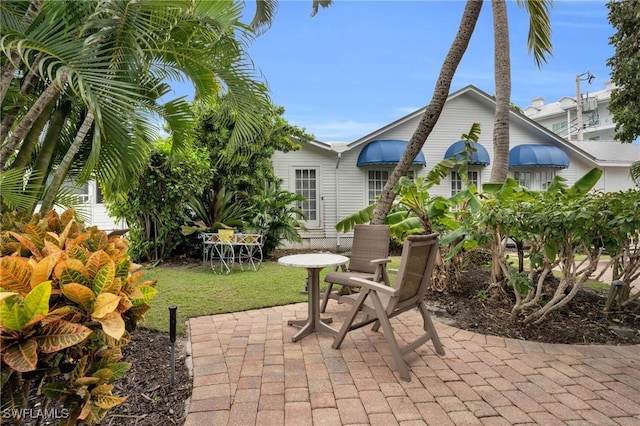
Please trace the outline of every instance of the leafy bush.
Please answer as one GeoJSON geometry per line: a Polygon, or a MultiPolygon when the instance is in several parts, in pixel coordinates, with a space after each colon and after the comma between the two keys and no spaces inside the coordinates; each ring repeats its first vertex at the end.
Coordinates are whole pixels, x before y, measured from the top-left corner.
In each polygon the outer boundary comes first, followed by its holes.
{"type": "Polygon", "coordinates": [[[263,252],[268,255],[284,240],[291,242],[300,242],[301,238],[298,231],[307,229],[299,218],[304,218],[304,213],[296,206],[305,199],[300,195],[281,189],[280,182],[266,184],[263,189],[250,200],[250,208],[248,218],[249,225],[246,229],[250,232],[263,233],[263,252]]]}
{"type": "Polygon", "coordinates": [[[74,219],[73,209],[59,215],[52,210],[43,217],[36,215],[29,220],[10,214],[3,217],[3,231],[0,235],[0,322],[2,405],[3,412],[18,414],[27,404],[27,398],[34,386],[46,402],[56,401],[63,406],[67,417],[62,424],[75,424],[79,420],[91,425],[103,418],[109,409],[122,403],[127,398],[113,393],[113,382],[123,377],[131,366],[121,361],[123,348],[129,341],[129,335],[150,307],[148,303],[157,292],[154,281],[142,281],[142,272],[133,272],[127,242],[119,237],[111,237],[94,227],[86,229],[74,219]]]}
{"type": "Polygon", "coordinates": [[[179,153],[171,154],[168,146],[162,146],[151,154],[146,168],[133,188],[125,197],[109,202],[109,209],[111,214],[119,218],[125,218],[131,230],[129,238],[131,242],[130,255],[137,261],[159,261],[171,256],[183,240],[180,227],[189,220],[184,208],[190,197],[202,192],[203,183],[208,175],[208,162],[203,158],[207,156],[198,150],[187,153],[179,153]]]}

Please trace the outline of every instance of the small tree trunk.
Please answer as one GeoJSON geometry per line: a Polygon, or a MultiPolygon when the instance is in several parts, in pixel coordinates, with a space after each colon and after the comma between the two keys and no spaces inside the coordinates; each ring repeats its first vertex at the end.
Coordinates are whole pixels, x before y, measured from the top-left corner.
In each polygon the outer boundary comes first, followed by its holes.
{"type": "Polygon", "coordinates": [[[56,103],[56,99],[52,99],[50,103],[45,107],[40,115],[34,122],[32,127],[27,134],[14,161],[11,166],[11,168],[24,168],[28,164],[39,141],[41,133],[50,119],[56,103]]]}
{"type": "Polygon", "coordinates": [[[564,265],[563,276],[559,285],[551,300],[542,307],[525,318],[525,322],[533,322],[537,324],[541,323],[548,314],[563,307],[571,301],[582,287],[584,283],[592,274],[596,270],[598,258],[592,256],[589,260],[589,266],[576,277],[574,268],[575,260],[570,260],[568,265],[564,265]],[[566,296],[564,293],[570,282],[573,283],[571,290],[566,296]]]}
{"type": "MultiPolygon", "coordinates": [[[[32,170],[27,187],[32,188],[37,192],[39,200],[43,190],[43,185],[50,170],[52,161],[57,144],[65,124],[71,113],[71,102],[67,101],[62,103],[55,112],[54,112],[47,128],[46,134],[43,140],[34,164],[32,170]]],[[[37,205],[37,201],[29,208],[29,213],[33,214],[37,205]]]]}
{"type": "Polygon", "coordinates": [[[515,240],[518,258],[518,272],[521,273],[524,271],[524,244],[522,240],[515,240]]]}
{"type": "Polygon", "coordinates": [[[491,272],[491,284],[496,285],[502,288],[503,286],[504,276],[502,266],[503,261],[504,263],[504,253],[502,247],[502,240],[501,227],[498,223],[494,232],[492,246],[491,251],[492,255],[491,272]]]}

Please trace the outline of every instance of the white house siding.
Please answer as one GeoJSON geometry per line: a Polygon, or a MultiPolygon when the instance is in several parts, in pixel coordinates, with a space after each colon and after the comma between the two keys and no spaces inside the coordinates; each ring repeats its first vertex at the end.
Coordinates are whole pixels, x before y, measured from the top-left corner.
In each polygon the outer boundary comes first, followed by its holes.
{"type": "Polygon", "coordinates": [[[635,186],[630,176],[629,169],[622,167],[610,167],[605,170],[598,189],[608,191],[606,192],[626,191],[635,186]]]}
{"type": "Polygon", "coordinates": [[[318,202],[318,220],[313,223],[306,223],[308,230],[300,233],[304,240],[302,248],[335,249],[337,234],[334,226],[336,222],[336,168],[337,154],[329,149],[320,148],[312,144],[302,143],[304,149],[287,153],[276,152],[272,159],[275,175],[283,180],[283,188],[295,192],[295,169],[314,169],[318,171],[317,180],[318,202]]]}
{"type": "MultiPolygon", "coordinates": [[[[100,230],[108,233],[115,230],[120,230],[129,228],[125,220],[117,220],[109,215],[105,204],[98,202],[98,189],[96,181],[90,181],[81,188],[78,188],[73,192],[77,194],[77,204],[73,207],[79,220],[83,221],[86,227],[95,226],[100,230]]],[[[58,213],[62,213],[66,208],[57,205],[53,207],[58,213]]],[[[40,204],[37,205],[36,211],[40,211],[40,204]]]]}
{"type": "MultiPolygon", "coordinates": [[[[374,168],[359,168],[356,166],[358,157],[360,150],[349,150],[341,154],[340,165],[338,170],[339,176],[338,186],[339,196],[339,202],[337,206],[337,217],[339,221],[368,205],[367,196],[367,180],[368,170],[374,168]]],[[[387,169],[384,165],[374,169],[378,170],[383,170],[387,169]]]]}
{"type": "MultiPolygon", "coordinates": [[[[285,180],[285,188],[293,191],[293,185],[290,181],[290,170],[297,165],[320,165],[322,172],[322,193],[325,198],[325,221],[320,232],[305,234],[306,238],[319,237],[321,244],[328,244],[327,248],[331,248],[331,238],[340,242],[340,248],[349,248],[351,235],[335,236],[335,223],[368,205],[368,170],[394,170],[388,165],[357,167],[358,156],[367,144],[376,140],[400,140],[409,141],[420,121],[423,110],[419,110],[345,146],[338,147],[313,143],[303,144],[302,150],[274,156],[277,175],[285,180]],[[339,168],[334,167],[340,150],[339,168]],[[337,181],[337,192],[333,189],[337,181]]],[[[412,167],[418,176],[425,176],[443,158],[447,149],[469,131],[473,123],[478,122],[481,126],[479,142],[486,149],[493,165],[493,140],[494,102],[489,96],[470,86],[450,96],[436,125],[429,136],[422,150],[427,163],[426,167],[418,166],[412,167]]],[[[536,144],[557,146],[569,155],[569,166],[565,169],[547,169],[566,179],[569,186],[595,166],[604,169],[603,178],[596,184],[596,189],[611,191],[625,190],[633,187],[626,165],[606,166],[614,160],[597,151],[602,149],[615,158],[614,149],[595,144],[587,151],[588,145],[572,144],[517,113],[512,113],[510,121],[510,144],[512,148],[521,144],[536,144]]],[[[431,189],[431,196],[451,196],[451,183],[449,175],[440,185],[431,189]]],[[[491,165],[476,167],[480,174],[480,184],[488,182],[491,174],[491,165]]],[[[630,155],[640,155],[640,151],[629,149],[630,155]]],[[[311,247],[313,243],[307,241],[304,246],[311,247]]],[[[630,160],[625,152],[624,160],[630,160]]],[[[515,169],[510,169],[512,177],[515,169]]]]}

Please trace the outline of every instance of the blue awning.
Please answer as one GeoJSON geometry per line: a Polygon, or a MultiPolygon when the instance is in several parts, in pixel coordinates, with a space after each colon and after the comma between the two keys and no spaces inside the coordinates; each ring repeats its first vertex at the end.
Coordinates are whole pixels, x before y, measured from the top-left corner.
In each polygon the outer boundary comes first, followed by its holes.
{"type": "MultiPolygon", "coordinates": [[[[398,140],[375,140],[366,145],[361,152],[357,161],[357,166],[380,165],[396,165],[400,160],[408,144],[408,141],[398,140]]],[[[426,161],[423,152],[419,152],[412,164],[426,166],[426,161]]]]}
{"type": "Polygon", "coordinates": [[[554,146],[544,145],[525,144],[516,146],[509,151],[509,167],[537,167],[566,168],[569,166],[569,159],[567,154],[559,148],[554,146]]]}
{"type": "MultiPolygon", "coordinates": [[[[475,151],[472,156],[468,162],[468,164],[475,165],[490,165],[490,158],[488,153],[484,146],[478,143],[471,141],[469,145],[475,149],[475,151]]],[[[461,153],[465,151],[465,140],[460,140],[451,145],[447,150],[444,157],[446,159],[454,157],[459,158],[461,157],[461,153]]]]}

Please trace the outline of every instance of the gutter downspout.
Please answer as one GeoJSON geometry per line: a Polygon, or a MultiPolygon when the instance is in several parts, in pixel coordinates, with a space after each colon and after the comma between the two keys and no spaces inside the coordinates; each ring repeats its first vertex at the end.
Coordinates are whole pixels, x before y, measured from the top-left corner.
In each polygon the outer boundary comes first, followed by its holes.
{"type": "MultiPolygon", "coordinates": [[[[338,152],[337,155],[336,167],[335,180],[335,185],[336,203],[335,214],[336,222],[338,219],[338,213],[340,204],[339,199],[339,167],[341,156],[341,152],[338,152]]],[[[336,231],[336,250],[338,251],[341,245],[340,240],[340,233],[336,231]]]]}

